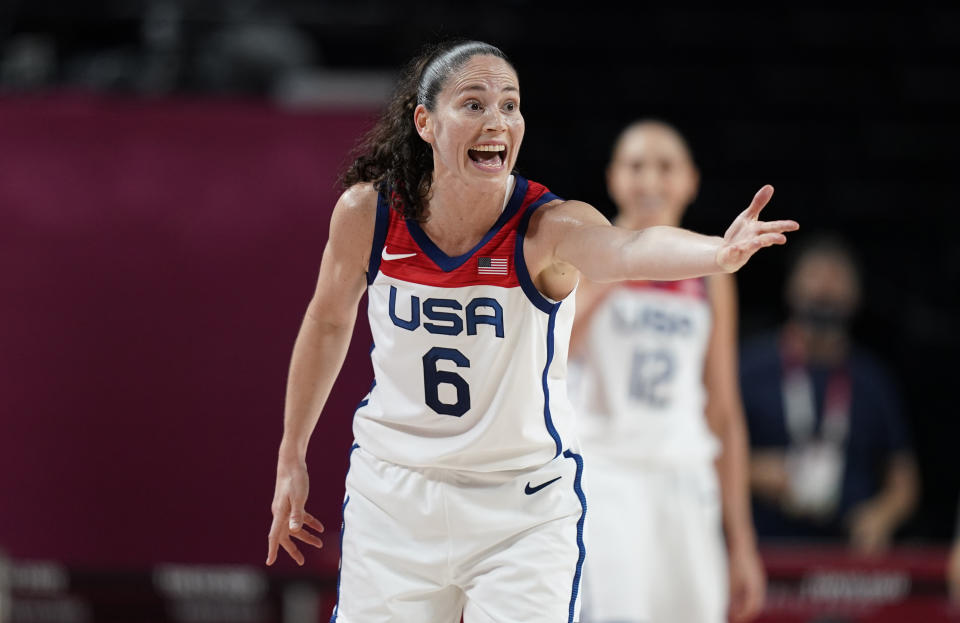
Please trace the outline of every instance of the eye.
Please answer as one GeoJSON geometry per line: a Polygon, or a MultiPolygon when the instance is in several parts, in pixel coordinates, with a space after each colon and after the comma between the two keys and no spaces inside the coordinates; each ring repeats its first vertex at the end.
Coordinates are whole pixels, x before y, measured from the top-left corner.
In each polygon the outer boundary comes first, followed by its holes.
{"type": "Polygon", "coordinates": [[[516,101],[508,101],[503,107],[506,112],[516,112],[519,107],[516,101]]]}
{"type": "Polygon", "coordinates": [[[472,112],[477,112],[482,110],[482,106],[478,101],[474,100],[470,100],[464,105],[468,110],[472,112]]]}

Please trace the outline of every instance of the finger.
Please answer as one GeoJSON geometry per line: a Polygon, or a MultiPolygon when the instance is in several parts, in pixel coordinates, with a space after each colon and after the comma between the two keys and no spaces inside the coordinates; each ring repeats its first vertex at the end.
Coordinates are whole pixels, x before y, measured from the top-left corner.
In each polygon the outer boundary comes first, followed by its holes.
{"type": "Polygon", "coordinates": [[[764,237],[772,235],[773,234],[762,234],[739,243],[734,247],[738,256],[745,261],[749,258],[765,245],[763,243],[764,237]]]}
{"type": "Polygon", "coordinates": [[[751,249],[755,251],[762,247],[768,247],[774,245],[781,245],[786,243],[786,237],[781,233],[767,233],[756,236],[752,242],[756,244],[751,249]]]}
{"type": "Polygon", "coordinates": [[[763,186],[755,195],[751,203],[745,211],[746,216],[752,219],[756,219],[763,208],[769,201],[773,194],[774,190],[772,186],[768,184],[763,186]]]}
{"type": "Polygon", "coordinates": [[[273,564],[276,560],[281,532],[281,526],[275,517],[271,525],[270,531],[268,535],[268,553],[266,563],[269,566],[273,564]]]}
{"type": "Polygon", "coordinates": [[[303,542],[313,546],[319,549],[323,547],[323,543],[321,539],[312,533],[306,530],[301,530],[295,533],[291,533],[291,536],[303,542]]]}
{"type": "Polygon", "coordinates": [[[782,234],[770,233],[758,235],[732,246],[727,259],[733,264],[737,264],[741,266],[745,263],[758,251],[762,248],[778,244],[784,244],[787,238],[782,234]]]}
{"type": "Polygon", "coordinates": [[[304,505],[303,501],[299,501],[295,499],[291,498],[290,502],[291,504],[291,508],[289,516],[289,528],[291,532],[298,531],[303,525],[305,512],[303,507],[304,505]]]}
{"type": "Polygon", "coordinates": [[[776,232],[795,231],[799,229],[799,225],[796,221],[790,220],[779,220],[775,221],[771,221],[759,222],[757,225],[759,232],[776,232]]]}
{"type": "Polygon", "coordinates": [[[311,514],[305,511],[304,514],[304,521],[307,525],[316,530],[322,533],[325,531],[323,524],[311,514]]]}
{"type": "Polygon", "coordinates": [[[278,545],[277,541],[272,537],[268,537],[268,552],[267,557],[265,563],[268,566],[272,566],[276,560],[278,545]]]}
{"type": "Polygon", "coordinates": [[[304,564],[305,560],[303,555],[288,535],[280,540],[280,544],[284,549],[297,564],[301,566],[304,564]]]}

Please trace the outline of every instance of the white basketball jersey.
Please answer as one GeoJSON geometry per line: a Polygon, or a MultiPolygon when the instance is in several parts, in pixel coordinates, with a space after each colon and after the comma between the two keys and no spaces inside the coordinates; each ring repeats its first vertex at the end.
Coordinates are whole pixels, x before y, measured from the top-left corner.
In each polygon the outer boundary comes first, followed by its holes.
{"type": "Polygon", "coordinates": [[[407,466],[452,468],[477,471],[524,469],[544,464],[574,445],[572,409],[566,394],[566,358],[574,308],[573,296],[556,303],[540,294],[531,281],[523,255],[524,234],[531,215],[540,206],[557,198],[543,186],[516,176],[514,187],[498,221],[472,250],[458,257],[449,257],[434,244],[415,221],[404,219],[380,196],[368,278],[368,314],[374,345],[371,355],[375,376],[374,386],[356,411],[353,428],[357,444],[380,459],[407,466]]]}
{"type": "Polygon", "coordinates": [[[704,362],[712,323],[712,316],[704,278],[667,282],[626,282],[616,287],[599,303],[589,322],[585,354],[575,363],[571,390],[578,413],[578,435],[585,451],[622,460],[673,462],[714,458],[719,447],[707,424],[704,413],[706,393],[703,381],[704,362]]]}

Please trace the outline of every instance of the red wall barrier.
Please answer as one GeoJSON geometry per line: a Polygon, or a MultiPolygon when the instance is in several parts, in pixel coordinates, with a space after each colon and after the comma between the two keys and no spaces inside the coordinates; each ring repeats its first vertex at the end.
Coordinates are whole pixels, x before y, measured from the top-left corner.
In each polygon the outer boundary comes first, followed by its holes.
{"type": "MultiPolygon", "coordinates": [[[[40,98],[0,98],[0,510],[0,547],[13,557],[54,559],[77,565],[141,567],[149,562],[261,563],[265,555],[288,362],[296,332],[314,285],[337,190],[334,179],[355,139],[370,123],[376,112],[285,113],[261,104],[224,101],[140,101],[59,95],[40,98]]],[[[308,507],[328,525],[327,551],[310,557],[310,568],[335,569],[340,508],[353,409],[370,385],[369,334],[362,303],[354,343],[310,450],[312,489],[308,507]]]]}
{"type": "MultiPolygon", "coordinates": [[[[190,621],[268,623],[292,621],[327,621],[337,598],[336,577],[325,574],[284,574],[256,565],[156,565],[117,572],[112,570],[89,571],[41,561],[15,561],[8,573],[12,621],[68,621],[89,620],[101,623],[170,623],[190,621]]],[[[960,604],[951,605],[947,598],[944,572],[948,550],[942,547],[911,548],[901,547],[875,557],[857,556],[834,546],[765,547],[761,551],[770,581],[766,606],[755,623],[960,623],[960,604]]]]}
{"type": "Polygon", "coordinates": [[[857,623],[960,622],[960,605],[952,605],[947,596],[946,574],[947,550],[942,547],[899,547],[883,555],[867,556],[851,553],[843,547],[811,546],[763,547],[762,554],[768,577],[768,592],[764,612],[754,623],[857,623]]]}

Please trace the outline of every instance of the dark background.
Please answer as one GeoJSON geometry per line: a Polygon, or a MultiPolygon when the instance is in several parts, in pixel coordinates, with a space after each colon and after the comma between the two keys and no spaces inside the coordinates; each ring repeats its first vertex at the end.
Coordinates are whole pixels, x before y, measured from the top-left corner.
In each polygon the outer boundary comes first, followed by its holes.
{"type": "MultiPolygon", "coordinates": [[[[0,546],[16,557],[50,557],[78,564],[135,566],[157,561],[258,563],[264,553],[287,362],[315,276],[346,151],[378,111],[370,102],[292,106],[281,83],[319,71],[393,74],[424,43],[450,37],[480,38],[503,47],[520,72],[527,132],[517,169],[564,197],[586,200],[610,213],[602,175],[611,142],[621,126],[638,117],[657,116],[678,125],[691,143],[704,183],[684,225],[718,235],[765,182],[777,189],[765,216],[797,218],[803,235],[820,230],[840,231],[853,244],[865,267],[865,301],[854,328],[862,343],[885,360],[900,382],[921,468],[923,499],[900,542],[945,542],[952,534],[960,482],[955,381],[960,340],[957,151],[960,134],[960,9],[908,4],[891,11],[802,7],[758,11],[690,6],[613,8],[594,1],[575,8],[517,0],[468,5],[422,2],[274,2],[128,1],[75,3],[0,1],[0,190],[3,345],[0,349],[0,546]]],[[[312,502],[329,528],[337,527],[352,408],[369,384],[363,305],[355,345],[311,447],[312,502]]],[[[742,335],[769,328],[782,318],[781,292],[787,249],[766,250],[739,273],[742,335]]],[[[316,564],[336,569],[335,538],[316,564]]]]}

